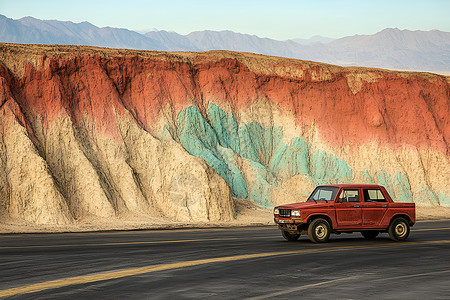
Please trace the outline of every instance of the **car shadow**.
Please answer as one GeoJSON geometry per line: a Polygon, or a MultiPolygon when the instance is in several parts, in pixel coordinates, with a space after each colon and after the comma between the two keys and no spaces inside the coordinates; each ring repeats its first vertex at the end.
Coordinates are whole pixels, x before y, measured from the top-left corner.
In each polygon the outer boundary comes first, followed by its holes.
{"type": "MultiPolygon", "coordinates": [[[[329,244],[336,245],[349,245],[347,244],[356,245],[366,245],[387,244],[391,244],[389,243],[395,244],[400,242],[391,240],[386,233],[386,236],[382,235],[374,239],[367,239],[363,237],[356,234],[342,234],[345,236],[339,235],[332,235],[329,240],[325,243],[314,243],[310,241],[307,235],[303,235],[296,241],[289,241],[285,240],[280,235],[280,242],[287,243],[298,244],[321,245],[325,245],[329,244]]],[[[406,240],[401,243],[416,242],[421,241],[416,238],[409,238],[406,240]]]]}

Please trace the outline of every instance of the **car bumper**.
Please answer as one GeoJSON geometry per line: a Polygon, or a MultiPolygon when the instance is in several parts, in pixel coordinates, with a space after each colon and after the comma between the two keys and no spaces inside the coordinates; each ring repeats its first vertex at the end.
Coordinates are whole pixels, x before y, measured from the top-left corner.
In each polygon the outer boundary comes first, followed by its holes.
{"type": "Polygon", "coordinates": [[[303,218],[289,219],[284,219],[275,217],[274,220],[275,223],[278,224],[301,224],[305,223],[305,220],[303,218]]]}
{"type": "Polygon", "coordinates": [[[293,234],[300,234],[304,233],[301,227],[299,226],[305,223],[305,220],[302,218],[288,219],[284,219],[276,217],[275,216],[274,221],[278,226],[278,230],[279,229],[283,231],[287,231],[293,234]]]}

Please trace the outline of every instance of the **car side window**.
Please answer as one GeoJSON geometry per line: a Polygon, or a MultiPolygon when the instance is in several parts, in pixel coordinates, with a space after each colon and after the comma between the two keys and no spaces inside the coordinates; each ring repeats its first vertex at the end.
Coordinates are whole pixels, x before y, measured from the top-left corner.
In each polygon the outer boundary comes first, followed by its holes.
{"type": "Polygon", "coordinates": [[[344,202],[359,202],[359,193],[357,189],[346,189],[342,190],[340,195],[339,198],[339,202],[343,203],[344,202]]]}
{"type": "Polygon", "coordinates": [[[377,189],[364,189],[364,201],[367,202],[386,202],[386,200],[381,190],[377,189]]]}

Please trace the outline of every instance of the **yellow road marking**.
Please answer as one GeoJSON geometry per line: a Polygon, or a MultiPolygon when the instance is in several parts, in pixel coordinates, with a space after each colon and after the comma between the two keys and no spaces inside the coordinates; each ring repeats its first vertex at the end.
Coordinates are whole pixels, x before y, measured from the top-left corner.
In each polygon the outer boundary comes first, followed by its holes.
{"type": "Polygon", "coordinates": [[[446,227],[448,228],[439,228],[423,229],[414,229],[411,231],[433,231],[446,230],[450,230],[450,227],[446,227]]]}
{"type": "Polygon", "coordinates": [[[146,242],[142,241],[134,242],[123,242],[111,243],[89,244],[72,244],[50,245],[40,245],[18,246],[8,246],[0,247],[0,249],[11,249],[34,248],[40,248],[63,247],[73,247],[96,246],[102,246],[121,245],[125,245],[148,244],[154,244],[177,243],[191,242],[208,241],[213,241],[232,240],[239,239],[237,238],[216,238],[212,239],[199,239],[181,240],[159,241],[150,241],[146,242]]]}
{"type": "Polygon", "coordinates": [[[406,245],[422,245],[429,244],[450,243],[450,240],[440,240],[436,241],[410,242],[380,244],[372,245],[348,246],[330,247],[311,249],[288,251],[251,254],[231,256],[196,260],[174,263],[142,267],[117,271],[112,271],[87,275],[78,276],[60,279],[8,289],[0,290],[0,297],[5,297],[51,289],[63,287],[76,284],[83,284],[132,276],[154,272],[181,268],[223,262],[270,257],[275,256],[332,251],[355,249],[375,248],[382,247],[388,247],[406,245]]]}

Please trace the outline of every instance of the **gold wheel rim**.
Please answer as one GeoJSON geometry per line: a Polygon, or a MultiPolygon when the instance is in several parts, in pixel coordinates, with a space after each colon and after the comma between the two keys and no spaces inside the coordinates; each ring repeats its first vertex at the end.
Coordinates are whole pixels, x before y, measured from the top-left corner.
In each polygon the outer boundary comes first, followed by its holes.
{"type": "Polygon", "coordinates": [[[317,237],[317,238],[322,239],[326,236],[327,232],[327,230],[325,226],[321,224],[319,225],[315,228],[315,233],[317,237]]]}
{"type": "Polygon", "coordinates": [[[401,238],[405,236],[407,232],[407,227],[405,223],[400,223],[395,226],[395,232],[398,237],[401,238]]]}

